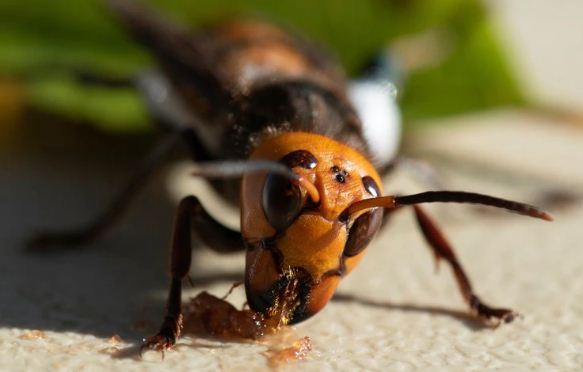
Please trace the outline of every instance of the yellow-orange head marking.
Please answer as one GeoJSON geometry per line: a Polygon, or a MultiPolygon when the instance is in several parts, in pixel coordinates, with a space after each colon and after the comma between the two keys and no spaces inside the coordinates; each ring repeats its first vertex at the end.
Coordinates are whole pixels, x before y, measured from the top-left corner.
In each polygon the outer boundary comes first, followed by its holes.
{"type": "Polygon", "coordinates": [[[280,161],[287,165],[306,182],[310,182],[315,188],[318,198],[300,184],[294,184],[283,176],[272,174],[251,174],[244,177],[242,183],[242,210],[241,219],[242,233],[248,246],[246,265],[246,286],[248,302],[254,310],[265,312],[272,306],[279,289],[288,284],[290,271],[299,279],[299,302],[291,320],[292,324],[307,318],[319,311],[330,299],[342,275],[347,274],[361,259],[363,250],[380,227],[383,212],[381,208],[372,209],[356,215],[347,222],[342,219],[341,214],[347,207],[357,201],[382,195],[382,184],[377,171],[361,153],[341,143],[317,134],[301,132],[289,132],[266,139],[251,154],[251,159],[280,161]]]}

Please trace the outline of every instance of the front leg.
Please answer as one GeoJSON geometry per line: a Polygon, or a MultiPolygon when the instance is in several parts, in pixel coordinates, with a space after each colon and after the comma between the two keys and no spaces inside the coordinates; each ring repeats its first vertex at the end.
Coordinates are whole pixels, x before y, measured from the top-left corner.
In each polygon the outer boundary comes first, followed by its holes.
{"type": "Polygon", "coordinates": [[[182,327],[181,298],[182,281],[188,274],[191,263],[191,234],[193,230],[209,248],[222,253],[241,252],[244,248],[243,240],[240,233],[226,227],[209,215],[200,202],[194,195],[183,198],[178,207],[171,243],[171,261],[170,265],[171,283],[166,308],[166,314],[160,330],[157,334],[146,339],[142,347],[162,351],[172,347],[181,333],[182,327]]]}
{"type": "Polygon", "coordinates": [[[493,308],[485,304],[474,292],[469,279],[465,273],[454,252],[451,246],[436,224],[426,213],[420,206],[414,206],[416,218],[426,240],[431,247],[437,261],[443,259],[449,263],[454,273],[462,295],[469,306],[472,313],[486,323],[497,326],[501,323],[510,323],[518,314],[511,309],[501,308],[493,308]]]}

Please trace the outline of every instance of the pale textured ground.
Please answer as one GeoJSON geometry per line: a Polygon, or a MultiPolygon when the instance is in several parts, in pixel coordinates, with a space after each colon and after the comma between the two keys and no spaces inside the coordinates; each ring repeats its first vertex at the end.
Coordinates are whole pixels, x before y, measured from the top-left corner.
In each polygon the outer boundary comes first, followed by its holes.
{"type": "MultiPolygon", "coordinates": [[[[522,319],[494,330],[482,327],[467,316],[449,269],[445,266],[435,275],[433,258],[421,238],[410,213],[403,213],[374,241],[361,265],[341,285],[338,296],[316,317],[296,327],[289,339],[311,336],[314,348],[308,360],[287,368],[310,370],[392,370],[434,367],[457,369],[542,369],[579,370],[583,368],[583,204],[554,210],[556,222],[547,223],[501,212],[489,213],[461,205],[431,208],[449,236],[479,293],[492,303],[512,307],[524,314],[522,319]]],[[[45,257],[23,255],[18,242],[35,226],[67,224],[90,214],[123,177],[120,170],[107,170],[104,161],[51,157],[49,152],[2,161],[1,201],[3,211],[1,228],[2,248],[0,294],[0,370],[60,369],[65,370],[217,370],[266,370],[265,345],[226,343],[184,338],[175,352],[168,352],[163,362],[156,353],[148,353],[142,361],[136,355],[136,343],[156,327],[162,313],[166,284],[166,248],[173,211],[159,187],[150,187],[124,226],[86,250],[45,257]],[[26,339],[30,329],[42,330],[47,338],[26,339]],[[112,344],[108,339],[116,333],[124,339],[121,344],[112,344]],[[89,179],[84,171],[85,165],[94,171],[89,179]]],[[[579,128],[508,111],[458,119],[465,126],[442,126],[411,136],[412,149],[439,168],[448,187],[496,194],[536,202],[545,190],[556,188],[582,193],[583,187],[583,131],[579,128]]],[[[186,293],[191,296],[204,289],[221,296],[242,273],[243,257],[222,258],[205,251],[197,254],[193,275],[198,285],[186,293]]],[[[413,192],[424,188],[402,173],[386,182],[388,190],[413,192]]],[[[231,299],[238,304],[243,300],[243,290],[236,290],[231,299]]],[[[170,178],[175,179],[185,169],[178,167],[170,178]]],[[[174,195],[183,186],[172,188],[174,195]]],[[[204,201],[215,206],[210,197],[204,201]]]]}

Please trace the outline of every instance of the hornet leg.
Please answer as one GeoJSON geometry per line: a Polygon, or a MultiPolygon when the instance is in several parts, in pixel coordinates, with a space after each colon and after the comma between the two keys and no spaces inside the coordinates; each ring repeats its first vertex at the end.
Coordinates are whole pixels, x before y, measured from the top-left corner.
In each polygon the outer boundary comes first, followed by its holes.
{"type": "Polygon", "coordinates": [[[84,245],[97,239],[110,229],[119,219],[128,208],[132,202],[154,172],[176,146],[182,136],[182,132],[175,132],[162,140],[154,149],[138,169],[131,177],[123,189],[117,194],[104,211],[91,221],[85,225],[62,231],[49,231],[40,233],[32,237],[26,244],[27,249],[35,251],[42,251],[49,248],[67,248],[84,245]]]}
{"type": "Polygon", "coordinates": [[[244,250],[243,240],[241,234],[224,226],[209,215],[196,196],[188,196],[181,201],[178,207],[171,244],[171,261],[170,265],[171,281],[166,308],[166,315],[158,333],[145,340],[142,349],[147,348],[163,351],[173,346],[180,335],[182,327],[181,294],[182,280],[187,276],[191,263],[191,234],[193,230],[201,240],[213,250],[222,253],[232,253],[244,250]]]}
{"type": "Polygon", "coordinates": [[[493,308],[487,305],[474,293],[469,279],[458,261],[452,248],[443,234],[437,226],[421,207],[413,205],[417,221],[421,229],[426,240],[431,247],[437,261],[443,259],[449,263],[454,273],[463,298],[468,304],[472,313],[482,320],[489,324],[497,325],[511,322],[517,314],[513,310],[502,308],[493,308]]]}

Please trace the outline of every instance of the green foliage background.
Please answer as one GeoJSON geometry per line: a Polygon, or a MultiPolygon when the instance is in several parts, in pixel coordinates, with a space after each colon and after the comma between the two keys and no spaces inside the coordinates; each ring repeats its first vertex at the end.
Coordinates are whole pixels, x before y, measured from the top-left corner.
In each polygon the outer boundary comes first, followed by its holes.
{"type": "MultiPolygon", "coordinates": [[[[408,78],[401,102],[406,122],[500,105],[523,103],[523,97],[514,80],[494,30],[481,3],[477,0],[324,0],[317,1],[297,0],[198,0],[157,0],[150,4],[193,26],[199,23],[228,16],[247,15],[258,16],[288,25],[323,43],[336,53],[349,72],[354,73],[367,57],[400,36],[416,34],[432,28],[444,31],[453,36],[453,50],[443,62],[436,66],[417,71],[408,78]]],[[[0,0],[0,76],[16,77],[25,85],[28,99],[34,107],[115,131],[143,130],[149,126],[146,112],[135,90],[92,86],[80,83],[75,77],[75,71],[87,71],[114,77],[126,77],[153,63],[145,51],[128,38],[111,17],[99,0],[0,0]]]]}

